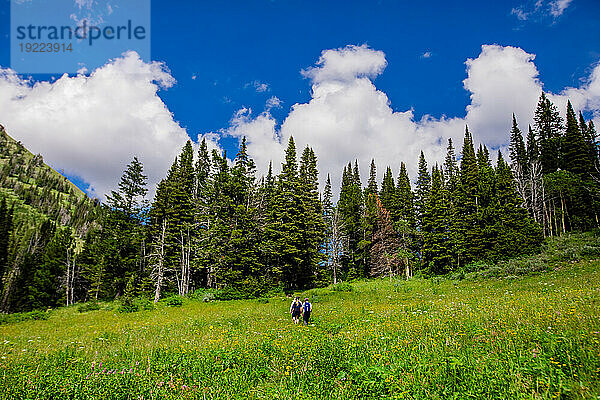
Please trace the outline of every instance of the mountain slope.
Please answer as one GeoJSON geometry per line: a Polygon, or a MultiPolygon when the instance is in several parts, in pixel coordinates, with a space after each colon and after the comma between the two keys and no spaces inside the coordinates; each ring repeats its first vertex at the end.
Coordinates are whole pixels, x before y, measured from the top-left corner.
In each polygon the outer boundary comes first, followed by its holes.
{"type": "Polygon", "coordinates": [[[19,292],[25,285],[29,285],[28,290],[35,286],[61,286],[61,272],[54,271],[51,275],[56,282],[49,284],[48,271],[43,270],[47,265],[49,259],[46,253],[46,246],[53,240],[57,241],[62,234],[62,243],[69,243],[54,255],[55,264],[68,269],[72,267],[68,263],[73,263],[72,256],[81,250],[84,236],[97,225],[99,205],[98,201],[91,199],[66,178],[44,163],[41,155],[34,155],[19,142],[10,137],[0,124],[0,206],[3,215],[0,215],[0,256],[0,306],[1,310],[8,311],[14,308],[10,305],[26,294],[19,292]]]}

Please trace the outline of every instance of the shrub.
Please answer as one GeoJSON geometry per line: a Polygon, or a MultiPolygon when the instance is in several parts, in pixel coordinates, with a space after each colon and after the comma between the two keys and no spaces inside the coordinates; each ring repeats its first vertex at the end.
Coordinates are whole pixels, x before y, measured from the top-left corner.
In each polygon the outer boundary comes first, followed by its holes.
{"type": "Polygon", "coordinates": [[[345,282],[341,282],[332,286],[332,290],[334,291],[341,292],[351,292],[353,291],[353,287],[352,284],[345,282]]]}
{"type": "Polygon", "coordinates": [[[449,279],[452,280],[461,280],[465,279],[465,273],[462,271],[458,271],[460,272],[455,272],[450,275],[449,279]]]}
{"type": "Polygon", "coordinates": [[[264,298],[259,298],[258,297],[257,302],[261,304],[265,304],[269,303],[269,300],[270,299],[262,297],[264,298]]]}
{"type": "Polygon", "coordinates": [[[124,299],[121,304],[117,308],[117,312],[122,313],[128,313],[154,309],[154,305],[148,298],[142,297],[138,297],[133,299],[124,299]]]}
{"type": "Polygon", "coordinates": [[[179,307],[183,305],[183,299],[181,296],[175,295],[176,296],[171,296],[166,298],[163,300],[167,306],[174,307],[179,307]]]}
{"type": "Polygon", "coordinates": [[[46,312],[38,310],[33,310],[35,311],[28,312],[8,314],[0,314],[0,325],[4,324],[15,323],[23,321],[32,320],[47,320],[49,317],[49,312],[46,312]]]}
{"type": "Polygon", "coordinates": [[[98,310],[100,309],[100,305],[95,301],[91,301],[93,302],[88,302],[80,305],[78,306],[77,311],[81,313],[98,310]]]}

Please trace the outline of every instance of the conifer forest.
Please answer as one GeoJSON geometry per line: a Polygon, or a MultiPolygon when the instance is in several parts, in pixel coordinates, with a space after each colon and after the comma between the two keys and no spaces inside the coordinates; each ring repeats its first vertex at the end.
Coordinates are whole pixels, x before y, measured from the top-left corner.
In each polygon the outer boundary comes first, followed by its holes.
{"type": "Polygon", "coordinates": [[[280,170],[269,164],[267,176],[258,176],[244,138],[232,162],[229,155],[209,150],[205,140],[196,148],[188,140],[149,200],[143,159],[133,158],[105,202],[94,201],[45,164],[41,156],[32,154],[1,128],[0,146],[0,308],[3,313],[53,308],[78,302],[119,299],[126,304],[141,296],[153,301],[175,294],[186,297],[198,290],[210,290],[219,299],[241,299],[262,297],[273,291],[307,289],[359,278],[401,276],[405,278],[463,273],[476,270],[482,262],[495,262],[537,252],[544,238],[600,227],[600,160],[596,128],[568,103],[565,119],[543,92],[535,110],[534,126],[521,126],[513,116],[508,155],[477,144],[477,134],[466,127],[462,144],[448,141],[446,159],[439,165],[419,154],[418,175],[409,177],[405,160],[397,160],[397,165],[361,165],[349,159],[340,182],[332,182],[327,171],[319,170],[318,160],[329,154],[316,154],[310,146],[298,149],[290,138],[280,170]],[[377,168],[384,169],[383,182],[377,182],[377,168]],[[361,175],[368,178],[366,187],[361,184],[361,175]]]}

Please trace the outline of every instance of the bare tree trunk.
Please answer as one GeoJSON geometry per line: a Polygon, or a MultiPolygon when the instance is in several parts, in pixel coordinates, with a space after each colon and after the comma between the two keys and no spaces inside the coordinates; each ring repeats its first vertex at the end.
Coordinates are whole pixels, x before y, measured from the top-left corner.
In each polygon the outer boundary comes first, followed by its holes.
{"type": "Polygon", "coordinates": [[[336,207],[334,211],[332,218],[331,241],[331,263],[333,283],[338,284],[338,273],[340,265],[340,258],[346,249],[347,236],[344,233],[343,222],[336,207]]]}
{"type": "Polygon", "coordinates": [[[155,290],[154,303],[158,302],[160,298],[161,292],[161,288],[163,283],[164,277],[164,254],[165,240],[166,230],[167,224],[165,219],[163,222],[160,236],[158,237],[157,251],[155,255],[156,259],[155,268],[153,272],[155,276],[156,282],[155,290]]]}
{"type": "Polygon", "coordinates": [[[70,268],[70,260],[69,249],[67,249],[66,252],[66,275],[65,290],[66,302],[66,306],[70,306],[70,279],[71,275],[70,268]]]}
{"type": "Polygon", "coordinates": [[[180,296],[184,296],[188,294],[189,289],[190,271],[190,258],[191,254],[190,237],[190,232],[188,227],[185,232],[180,232],[181,257],[180,264],[181,269],[180,272],[180,276],[177,277],[178,283],[178,293],[180,296]]]}
{"type": "Polygon", "coordinates": [[[561,190],[560,194],[561,206],[561,211],[562,229],[562,233],[564,234],[566,232],[565,221],[566,208],[563,195],[561,190]]]}
{"type": "Polygon", "coordinates": [[[104,262],[104,255],[102,258],[102,262],[100,268],[96,286],[95,297],[96,302],[98,299],[100,288],[102,283],[102,279],[104,262]]]}

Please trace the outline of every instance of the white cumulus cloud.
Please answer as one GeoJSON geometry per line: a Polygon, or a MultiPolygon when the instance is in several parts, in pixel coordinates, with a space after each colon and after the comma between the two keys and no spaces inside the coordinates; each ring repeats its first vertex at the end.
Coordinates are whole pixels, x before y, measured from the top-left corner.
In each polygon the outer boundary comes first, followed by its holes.
{"type": "MultiPolygon", "coordinates": [[[[505,148],[508,142],[512,113],[516,114],[523,132],[533,121],[533,113],[542,89],[533,55],[517,47],[493,45],[484,45],[478,57],[466,61],[467,78],[463,82],[466,90],[470,92],[471,101],[462,117],[436,119],[427,115],[416,121],[412,110],[394,111],[386,94],[376,88],[372,80],[383,71],[386,65],[385,54],[363,45],[324,51],[315,66],[302,71],[312,82],[312,96],[309,102],[295,104],[278,129],[277,122],[268,111],[254,117],[248,109],[240,110],[224,133],[239,138],[247,136],[249,153],[257,162],[259,172],[264,173],[269,162],[273,160],[275,170],[279,169],[288,140],[293,135],[299,151],[308,144],[313,147],[318,157],[322,184],[328,171],[332,176],[332,185],[339,187],[342,169],[349,161],[358,160],[361,168],[361,175],[365,181],[370,158],[375,158],[380,180],[386,166],[391,166],[396,176],[401,160],[406,162],[411,178],[415,178],[418,155],[423,149],[430,164],[443,161],[448,138],[452,138],[459,153],[466,123],[478,142],[482,142],[492,149],[505,148]]],[[[568,96],[578,110],[592,110],[598,119],[600,95],[600,66],[596,66],[587,84],[579,88],[568,88],[557,94],[549,94],[563,113],[568,96]]]]}
{"type": "Polygon", "coordinates": [[[135,52],[129,52],[94,71],[88,76],[81,74],[71,77],[65,74],[54,82],[39,82],[34,84],[21,78],[12,70],[0,68],[0,120],[9,134],[35,153],[41,153],[51,166],[70,175],[77,176],[89,183],[88,193],[101,198],[115,188],[125,166],[136,156],[143,162],[152,193],[156,183],[164,176],[174,158],[188,138],[187,132],[174,120],[173,116],[157,94],[158,89],[171,87],[175,82],[164,64],[156,62],[144,63],[135,52]]]}

